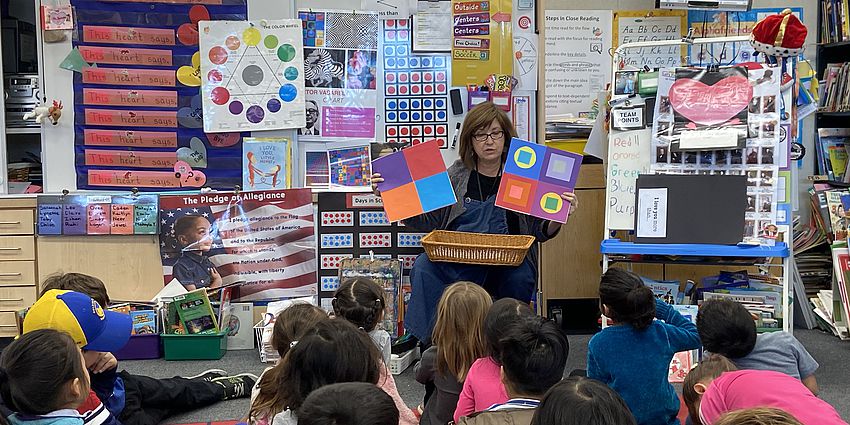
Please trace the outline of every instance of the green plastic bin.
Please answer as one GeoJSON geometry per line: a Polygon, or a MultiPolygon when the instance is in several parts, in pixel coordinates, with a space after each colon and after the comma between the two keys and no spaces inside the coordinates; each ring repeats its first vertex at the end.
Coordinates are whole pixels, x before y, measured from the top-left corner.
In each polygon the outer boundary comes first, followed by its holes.
{"type": "Polygon", "coordinates": [[[227,350],[227,332],[226,330],[217,334],[196,334],[192,335],[172,334],[165,334],[161,335],[165,360],[217,360],[222,358],[227,350]]]}

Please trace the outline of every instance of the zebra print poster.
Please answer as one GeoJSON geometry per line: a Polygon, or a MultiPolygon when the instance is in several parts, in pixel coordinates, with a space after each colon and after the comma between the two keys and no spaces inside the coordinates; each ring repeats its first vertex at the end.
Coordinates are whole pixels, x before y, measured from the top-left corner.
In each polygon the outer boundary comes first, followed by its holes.
{"type": "Polygon", "coordinates": [[[379,22],[377,13],[368,13],[341,11],[308,10],[298,12],[301,20],[304,51],[304,73],[306,97],[306,123],[298,132],[299,140],[312,141],[336,141],[354,138],[373,140],[376,126],[378,37],[379,22]]]}

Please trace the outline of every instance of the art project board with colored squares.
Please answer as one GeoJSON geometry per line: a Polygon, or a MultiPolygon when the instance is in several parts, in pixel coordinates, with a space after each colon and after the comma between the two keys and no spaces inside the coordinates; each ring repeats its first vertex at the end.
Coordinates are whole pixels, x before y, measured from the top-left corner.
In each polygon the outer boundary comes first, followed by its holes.
{"type": "Polygon", "coordinates": [[[454,204],[457,200],[439,149],[439,142],[429,141],[380,158],[372,162],[373,173],[380,173],[384,181],[378,184],[385,210],[390,221],[395,222],[454,204]]]}
{"type": "Polygon", "coordinates": [[[576,184],[583,156],[575,153],[560,150],[514,138],[511,143],[496,200],[496,206],[537,217],[562,223],[566,222],[571,205],[560,196],[566,192],[572,192],[576,184]]]}

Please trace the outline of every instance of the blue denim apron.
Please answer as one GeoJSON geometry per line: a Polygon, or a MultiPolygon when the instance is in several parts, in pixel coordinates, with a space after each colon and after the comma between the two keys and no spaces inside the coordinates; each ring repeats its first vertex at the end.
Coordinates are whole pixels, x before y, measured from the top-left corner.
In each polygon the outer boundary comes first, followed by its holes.
{"type": "MultiPolygon", "coordinates": [[[[404,318],[404,326],[413,335],[424,342],[430,340],[439,300],[447,286],[458,281],[469,281],[483,286],[494,299],[509,297],[525,302],[530,301],[536,288],[536,268],[527,255],[522,265],[511,267],[472,265],[442,262],[434,263],[423,253],[418,256],[410,273],[411,285],[411,295],[407,311],[404,318]]],[[[495,234],[508,234],[506,210],[495,206],[495,194],[484,201],[478,201],[467,197],[463,200],[466,211],[450,223],[447,230],[495,234]]]]}

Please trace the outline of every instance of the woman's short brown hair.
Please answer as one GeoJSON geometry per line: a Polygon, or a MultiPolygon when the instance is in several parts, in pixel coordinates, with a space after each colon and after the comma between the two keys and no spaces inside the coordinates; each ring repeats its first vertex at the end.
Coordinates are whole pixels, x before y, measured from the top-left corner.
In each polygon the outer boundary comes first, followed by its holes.
{"type": "Polygon", "coordinates": [[[459,155],[465,166],[470,170],[476,168],[477,158],[473,144],[474,143],[473,136],[477,131],[489,127],[494,120],[498,122],[505,134],[505,144],[502,156],[504,161],[507,155],[510,139],[517,136],[516,130],[505,112],[489,101],[478,104],[469,110],[463,124],[459,138],[460,146],[459,151],[459,155]]]}

